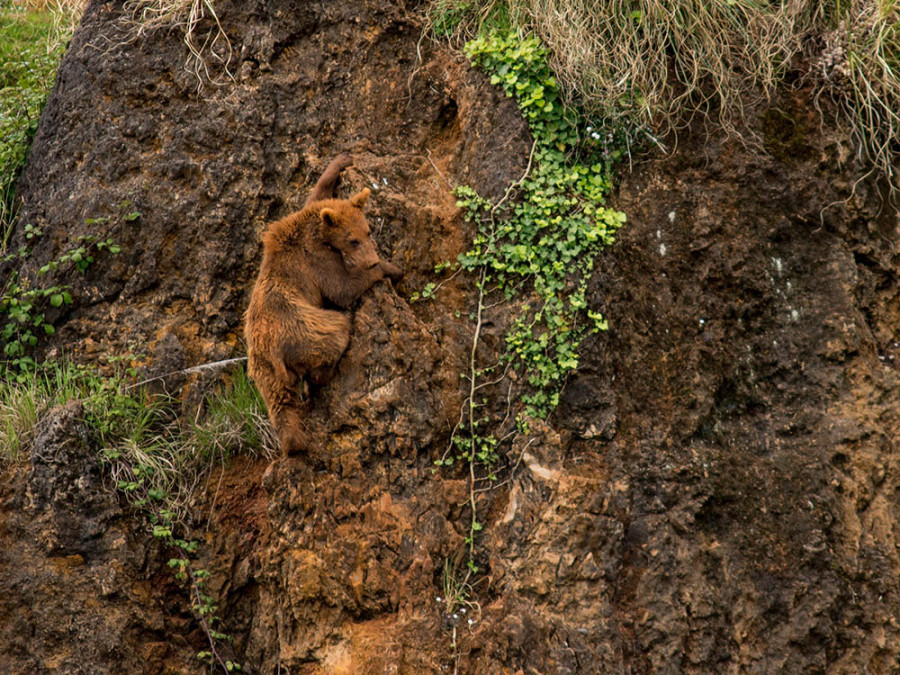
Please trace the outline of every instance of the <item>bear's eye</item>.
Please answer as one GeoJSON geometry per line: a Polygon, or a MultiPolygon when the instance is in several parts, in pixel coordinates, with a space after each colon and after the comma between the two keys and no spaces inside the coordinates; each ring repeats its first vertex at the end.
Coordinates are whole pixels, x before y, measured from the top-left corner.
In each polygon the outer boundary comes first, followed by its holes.
{"type": "Polygon", "coordinates": [[[349,243],[354,248],[359,246],[361,242],[357,239],[351,239],[350,238],[349,243]]]}

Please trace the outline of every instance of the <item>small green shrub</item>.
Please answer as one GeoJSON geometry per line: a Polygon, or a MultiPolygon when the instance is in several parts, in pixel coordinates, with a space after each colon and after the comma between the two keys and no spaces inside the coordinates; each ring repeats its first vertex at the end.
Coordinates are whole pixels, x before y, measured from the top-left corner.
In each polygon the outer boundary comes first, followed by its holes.
{"type": "MultiPolygon", "coordinates": [[[[25,377],[24,372],[34,368],[36,363],[30,352],[38,343],[40,335],[53,335],[55,328],[46,318],[47,311],[73,304],[72,287],[43,281],[53,274],[58,278],[73,270],[83,274],[95,261],[95,255],[105,252],[113,255],[120,252],[120,247],[107,235],[109,230],[101,236],[91,235],[82,235],[75,238],[73,247],[66,250],[58,257],[39,268],[33,277],[23,276],[18,270],[31,255],[29,243],[42,236],[42,231],[30,224],[26,224],[23,229],[26,245],[21,246],[17,252],[8,254],[0,258],[0,265],[12,264],[13,268],[0,292],[0,345],[2,349],[0,360],[0,372],[6,372],[15,377],[25,377]]],[[[87,224],[108,223],[109,218],[99,219],[88,219],[87,224]]]]}
{"type": "Polygon", "coordinates": [[[445,558],[442,570],[442,595],[435,598],[443,630],[450,635],[454,671],[458,672],[460,659],[462,655],[460,642],[465,631],[470,632],[481,616],[481,605],[474,599],[475,590],[468,580],[471,574],[469,570],[464,571],[459,568],[458,561],[445,558]]]}
{"type": "MultiPolygon", "coordinates": [[[[21,278],[17,271],[7,271],[30,256],[30,241],[41,235],[40,229],[28,224],[24,229],[26,245],[13,252],[8,251],[8,245],[15,222],[14,189],[25,163],[45,101],[55,79],[56,70],[83,6],[84,2],[50,3],[14,2],[0,0],[0,266],[6,277],[0,290],[0,363],[0,373],[7,373],[10,366],[19,371],[35,366],[30,352],[42,335],[52,334],[55,328],[45,319],[48,309],[72,303],[69,286],[59,284],[37,284],[34,279],[21,278]]],[[[83,259],[81,266],[90,262],[83,259]]]]}
{"type": "Polygon", "coordinates": [[[121,384],[107,394],[112,406],[102,406],[94,410],[96,426],[104,440],[104,456],[116,480],[117,487],[148,519],[154,536],[172,555],[168,562],[178,579],[188,586],[192,610],[208,640],[209,648],[198,653],[196,657],[213,668],[228,672],[242,671],[240,664],[223,656],[221,646],[232,638],[221,630],[222,622],[217,606],[207,587],[209,572],[198,565],[195,556],[199,544],[176,536],[202,484],[216,463],[224,464],[231,455],[238,452],[271,454],[276,447],[275,437],[265,418],[265,407],[243,368],[238,368],[226,382],[206,397],[204,408],[197,419],[186,426],[179,424],[178,412],[165,397],[148,405],[140,389],[123,389],[121,384]]]}
{"type": "Polygon", "coordinates": [[[118,489],[129,498],[133,506],[145,513],[153,535],[172,556],[167,563],[174,572],[176,579],[187,585],[192,612],[208,640],[209,648],[198,652],[197,658],[213,668],[220,667],[223,672],[241,671],[243,667],[237,662],[224,658],[220,652],[222,642],[231,642],[231,637],[220,630],[222,619],[217,615],[218,607],[206,588],[210,572],[198,565],[195,557],[200,545],[197,541],[184,539],[177,536],[179,513],[176,509],[170,490],[180,486],[171,482],[169,473],[179,468],[172,460],[178,453],[160,452],[161,447],[151,445],[145,453],[141,445],[132,440],[128,445],[104,449],[105,458],[114,468],[118,489]],[[160,475],[166,476],[162,483],[159,479],[160,475]]]}

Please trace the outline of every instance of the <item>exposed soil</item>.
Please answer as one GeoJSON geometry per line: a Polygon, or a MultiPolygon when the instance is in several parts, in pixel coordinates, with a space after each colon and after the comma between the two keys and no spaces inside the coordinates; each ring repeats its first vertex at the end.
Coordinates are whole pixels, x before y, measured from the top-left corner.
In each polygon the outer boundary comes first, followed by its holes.
{"type": "MultiPolygon", "coordinates": [[[[469,237],[448,188],[464,182],[495,198],[524,170],[531,142],[514,106],[449,51],[421,40],[417,8],[401,3],[223,2],[216,7],[235,48],[235,82],[197,94],[178,34],[114,46],[119,3],[93,2],[61,68],[21,184],[22,218],[46,229],[32,264],[44,263],[79,235],[109,227],[84,220],[108,215],[121,255],[102,259],[73,284],[76,303],[59,317],[54,347],[85,361],[132,351],[156,373],[243,353],[239,327],[260,258],[258,236],[266,222],[297,208],[329,158],[344,150],[356,159],[341,190],[374,189],[370,217],[382,255],[405,267],[403,282],[375,286],[354,309],[353,338],[335,381],[320,391],[310,421],[318,440],[307,458],[271,462],[241,458],[212,479],[195,523],[236,657],[252,673],[891,673],[900,669],[895,435],[900,424],[895,357],[900,359],[897,214],[864,189],[847,202],[853,182],[839,168],[847,146],[822,134],[802,90],[761,115],[762,150],[705,133],[686,133],[669,158],[643,161],[623,177],[615,204],[630,220],[601,264],[590,294],[612,328],[591,340],[559,410],[526,441],[507,447],[508,481],[478,499],[485,523],[478,560],[486,573],[466,618],[444,616],[442,569],[462,548],[467,526],[465,473],[433,470],[459,414],[459,378],[469,351],[472,281],[459,275],[430,302],[409,303],[411,295],[436,278],[432,267],[464,250],[469,237]],[[141,217],[130,223],[115,217],[126,199],[141,217]]],[[[7,469],[0,492],[0,583],[17,591],[0,598],[0,670],[6,672],[191,673],[203,639],[143,526],[108,489],[76,407],[53,412],[59,431],[35,441],[30,462],[7,469]]],[[[486,348],[496,343],[508,310],[498,307],[488,318],[486,348]]]]}
{"type": "Polygon", "coordinates": [[[78,673],[193,672],[196,648],[189,641],[193,621],[187,601],[165,566],[166,556],[138,520],[126,517],[112,481],[101,466],[96,444],[84,422],[82,405],[75,401],[50,411],[39,424],[28,464],[7,467],[0,482],[0,583],[0,669],[9,673],[78,673]]]}

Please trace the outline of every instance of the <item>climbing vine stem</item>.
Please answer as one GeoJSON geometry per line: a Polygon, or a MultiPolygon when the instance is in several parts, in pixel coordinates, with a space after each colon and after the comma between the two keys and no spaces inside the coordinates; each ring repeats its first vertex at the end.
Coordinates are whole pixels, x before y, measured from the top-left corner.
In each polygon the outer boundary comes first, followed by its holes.
{"type": "Polygon", "coordinates": [[[475,535],[482,528],[477,519],[477,511],[474,491],[476,482],[475,461],[478,449],[475,444],[478,437],[476,429],[477,425],[475,396],[477,379],[477,349],[482,327],[482,320],[484,308],[484,286],[488,270],[482,269],[480,278],[478,282],[478,302],[476,312],[476,322],[470,355],[470,373],[469,380],[470,388],[468,400],[469,434],[473,444],[468,459],[470,482],[469,498],[471,511],[470,533],[468,539],[470,568],[474,567],[475,552],[474,547],[475,535]]]}

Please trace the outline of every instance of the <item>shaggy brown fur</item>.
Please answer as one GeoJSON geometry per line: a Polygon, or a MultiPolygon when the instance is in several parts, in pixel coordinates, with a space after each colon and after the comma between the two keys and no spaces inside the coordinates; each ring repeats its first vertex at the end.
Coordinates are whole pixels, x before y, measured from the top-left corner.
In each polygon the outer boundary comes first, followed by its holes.
{"type": "Polygon", "coordinates": [[[333,160],[317,183],[304,208],[270,225],[263,234],[264,257],[245,318],[245,336],[248,347],[249,374],[261,392],[285,454],[293,454],[306,449],[308,438],[303,429],[303,396],[309,383],[320,386],[331,379],[335,366],[349,343],[350,322],[347,314],[324,308],[325,300],[340,308],[347,308],[376,282],[386,276],[396,280],[402,276],[400,268],[379,258],[362,209],[370,193],[367,188],[347,200],[332,199],[341,171],[352,163],[345,154],[333,160]]]}

